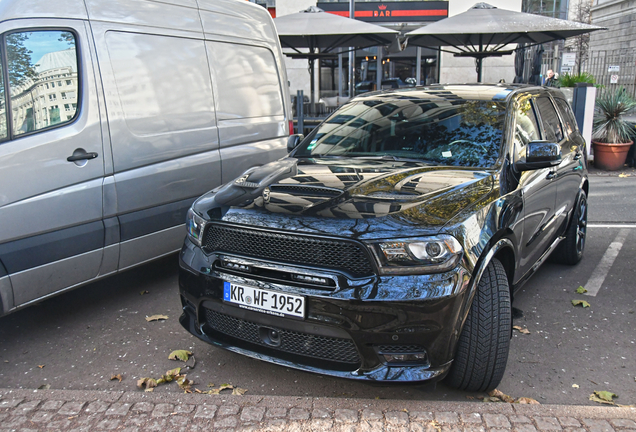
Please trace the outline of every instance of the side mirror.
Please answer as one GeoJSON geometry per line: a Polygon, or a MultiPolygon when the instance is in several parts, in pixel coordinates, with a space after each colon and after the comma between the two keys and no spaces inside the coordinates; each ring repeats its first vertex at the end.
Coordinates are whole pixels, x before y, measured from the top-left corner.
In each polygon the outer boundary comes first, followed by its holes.
{"type": "Polygon", "coordinates": [[[287,146],[288,153],[289,152],[293,151],[304,138],[304,135],[300,134],[293,134],[288,137],[287,146]]]}
{"type": "Polygon", "coordinates": [[[558,144],[545,141],[531,141],[526,147],[526,158],[518,161],[514,164],[515,169],[520,172],[547,168],[559,165],[562,158],[560,146],[558,144]]]}

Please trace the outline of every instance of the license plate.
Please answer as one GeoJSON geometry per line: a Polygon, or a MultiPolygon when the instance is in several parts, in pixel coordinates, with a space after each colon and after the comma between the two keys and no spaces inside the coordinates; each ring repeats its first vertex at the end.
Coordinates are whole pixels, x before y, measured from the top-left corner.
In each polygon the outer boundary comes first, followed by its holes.
{"type": "Polygon", "coordinates": [[[235,304],[242,308],[246,309],[278,316],[289,316],[293,317],[304,318],[305,310],[305,297],[257,288],[243,285],[239,285],[224,281],[224,301],[235,304]]]}

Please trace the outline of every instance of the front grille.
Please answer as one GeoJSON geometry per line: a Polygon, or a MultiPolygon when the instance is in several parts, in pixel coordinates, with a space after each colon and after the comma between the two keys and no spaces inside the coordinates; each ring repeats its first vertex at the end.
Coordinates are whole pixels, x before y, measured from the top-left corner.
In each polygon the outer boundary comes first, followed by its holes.
{"type": "Polygon", "coordinates": [[[373,267],[363,245],[351,241],[327,239],[317,237],[269,232],[240,227],[232,227],[213,224],[207,228],[203,244],[205,252],[223,252],[288,263],[334,269],[345,271],[356,277],[369,276],[373,273],[373,267]]]}
{"type": "Polygon", "coordinates": [[[205,309],[207,324],[214,330],[228,336],[279,351],[330,361],[342,363],[356,364],[360,362],[360,358],[352,340],[347,339],[327,337],[280,329],[276,329],[280,335],[280,345],[275,347],[264,342],[259,335],[259,325],[255,323],[223,314],[209,309],[205,309]]]}
{"type": "Polygon", "coordinates": [[[424,347],[417,345],[379,345],[375,347],[379,353],[386,354],[414,353],[425,352],[424,347]]]}

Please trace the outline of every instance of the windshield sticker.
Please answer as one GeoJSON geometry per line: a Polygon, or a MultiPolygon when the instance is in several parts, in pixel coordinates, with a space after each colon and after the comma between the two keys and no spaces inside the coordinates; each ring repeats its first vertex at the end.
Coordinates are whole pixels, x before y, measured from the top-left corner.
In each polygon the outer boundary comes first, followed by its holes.
{"type": "Polygon", "coordinates": [[[444,158],[448,158],[452,157],[452,152],[450,151],[444,151],[443,150],[442,155],[444,158]]]}

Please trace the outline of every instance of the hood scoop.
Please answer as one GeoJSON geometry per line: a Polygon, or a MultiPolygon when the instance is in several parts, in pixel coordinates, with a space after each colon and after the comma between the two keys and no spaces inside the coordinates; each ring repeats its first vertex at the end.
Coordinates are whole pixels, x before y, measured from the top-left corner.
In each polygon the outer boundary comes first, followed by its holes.
{"type": "Polygon", "coordinates": [[[296,185],[276,184],[270,186],[270,191],[273,193],[278,193],[299,196],[324,197],[335,197],[340,195],[344,192],[340,189],[321,186],[305,185],[296,185]]]}

